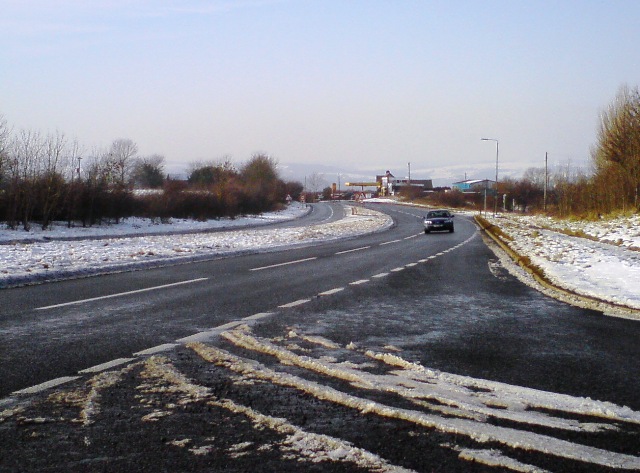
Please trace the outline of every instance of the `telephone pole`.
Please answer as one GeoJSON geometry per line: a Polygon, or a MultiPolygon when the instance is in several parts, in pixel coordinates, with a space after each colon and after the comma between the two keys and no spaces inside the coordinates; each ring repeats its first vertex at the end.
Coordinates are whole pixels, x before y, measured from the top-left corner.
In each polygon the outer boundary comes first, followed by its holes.
{"type": "Polygon", "coordinates": [[[545,176],[544,183],[543,204],[543,209],[546,213],[547,207],[547,198],[548,176],[548,152],[545,152],[545,176]]]}

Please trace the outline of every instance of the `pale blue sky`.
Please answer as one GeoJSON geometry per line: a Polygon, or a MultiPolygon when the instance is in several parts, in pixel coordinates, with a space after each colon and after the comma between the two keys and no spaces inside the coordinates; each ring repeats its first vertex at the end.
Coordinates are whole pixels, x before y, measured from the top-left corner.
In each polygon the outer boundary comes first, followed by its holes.
{"type": "Polygon", "coordinates": [[[162,153],[172,165],[229,156],[240,163],[256,152],[267,152],[283,163],[326,164],[358,169],[404,169],[409,161],[418,178],[421,169],[490,162],[495,158],[495,145],[480,141],[481,137],[499,138],[501,162],[541,167],[545,151],[555,161],[587,162],[591,145],[595,143],[599,112],[611,102],[621,84],[640,85],[640,1],[421,1],[275,0],[179,1],[65,0],[49,1],[3,0],[0,19],[0,112],[14,127],[61,132],[79,141],[88,151],[122,137],[136,141],[143,155],[162,153]]]}

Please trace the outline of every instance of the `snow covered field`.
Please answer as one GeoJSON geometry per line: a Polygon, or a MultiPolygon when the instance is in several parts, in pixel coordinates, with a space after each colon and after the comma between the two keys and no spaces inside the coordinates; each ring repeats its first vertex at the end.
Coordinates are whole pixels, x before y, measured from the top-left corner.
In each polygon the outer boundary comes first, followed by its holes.
{"type": "Polygon", "coordinates": [[[635,309],[640,309],[640,220],[638,216],[593,222],[584,222],[557,220],[548,217],[501,215],[497,218],[490,217],[486,219],[501,228],[512,240],[506,243],[520,255],[529,257],[532,264],[542,269],[549,280],[555,285],[584,296],[591,297],[610,303],[635,309]]]}
{"type": "Polygon", "coordinates": [[[44,232],[35,229],[30,232],[0,230],[0,288],[44,280],[74,277],[91,274],[123,271],[146,266],[168,264],[185,261],[253,251],[261,251],[288,246],[308,244],[316,241],[350,237],[383,229],[392,224],[391,218],[384,214],[360,207],[345,207],[344,218],[330,223],[292,228],[256,228],[252,226],[294,219],[308,212],[309,208],[299,204],[293,204],[285,210],[254,217],[196,222],[189,220],[175,220],[170,224],[154,224],[148,220],[128,219],[122,224],[88,228],[71,228],[61,225],[52,230],[44,232]],[[210,231],[230,227],[238,227],[234,231],[214,232],[210,231]]]}

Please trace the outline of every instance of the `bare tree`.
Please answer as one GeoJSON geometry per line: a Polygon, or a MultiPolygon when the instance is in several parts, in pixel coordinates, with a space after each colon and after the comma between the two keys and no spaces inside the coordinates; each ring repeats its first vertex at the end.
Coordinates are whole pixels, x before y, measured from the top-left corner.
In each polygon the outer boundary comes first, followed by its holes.
{"type": "Polygon", "coordinates": [[[131,176],[134,187],[149,188],[153,189],[162,187],[164,180],[164,164],[165,160],[164,156],[155,154],[150,156],[135,159],[131,176]]]}
{"type": "Polygon", "coordinates": [[[322,176],[321,174],[315,172],[305,181],[309,189],[313,194],[315,199],[320,189],[326,184],[326,180],[322,176]]]}
{"type": "Polygon", "coordinates": [[[69,162],[72,161],[72,151],[64,134],[58,132],[54,135],[49,135],[45,138],[41,166],[38,181],[38,201],[41,211],[41,225],[43,230],[47,228],[50,224],[55,212],[58,208],[65,191],[65,181],[62,171],[69,166],[69,162]]]}
{"type": "Polygon", "coordinates": [[[130,139],[117,139],[112,144],[109,150],[104,156],[105,168],[109,171],[112,182],[125,187],[127,179],[133,168],[134,164],[134,159],[137,155],[138,151],[137,145],[130,139]]]}
{"type": "Polygon", "coordinates": [[[9,159],[8,154],[10,139],[10,129],[4,116],[0,114],[0,185],[2,182],[8,159],[9,159]]]}
{"type": "Polygon", "coordinates": [[[620,180],[616,179],[617,189],[621,191],[620,199],[620,206],[624,209],[630,201],[638,209],[638,195],[640,188],[640,90],[636,87],[632,89],[625,85],[620,88],[614,100],[605,111],[601,113],[597,144],[592,151],[592,157],[594,161],[596,170],[602,184],[607,185],[604,176],[623,178],[620,180]]]}
{"type": "Polygon", "coordinates": [[[10,156],[11,182],[10,194],[12,194],[12,200],[8,218],[8,225],[12,228],[16,228],[18,220],[26,232],[31,229],[31,221],[36,202],[36,183],[43,159],[44,143],[40,133],[28,130],[23,130],[12,140],[12,156],[10,156]]]}

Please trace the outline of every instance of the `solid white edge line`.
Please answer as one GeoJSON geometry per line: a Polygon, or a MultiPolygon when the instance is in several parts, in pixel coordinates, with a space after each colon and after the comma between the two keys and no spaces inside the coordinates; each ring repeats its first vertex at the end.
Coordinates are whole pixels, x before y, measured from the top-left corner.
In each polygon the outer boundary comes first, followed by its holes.
{"type": "Polygon", "coordinates": [[[79,304],[95,301],[118,297],[135,294],[161,289],[208,280],[210,278],[198,278],[195,279],[168,284],[130,291],[120,293],[97,297],[74,301],[70,302],[35,308],[34,310],[44,310],[79,304]]]}
{"type": "Polygon", "coordinates": [[[252,268],[249,269],[249,271],[257,271],[261,270],[274,268],[288,265],[300,263],[317,259],[317,257],[311,257],[309,258],[308,258],[292,261],[277,264],[260,267],[252,268]]]}

